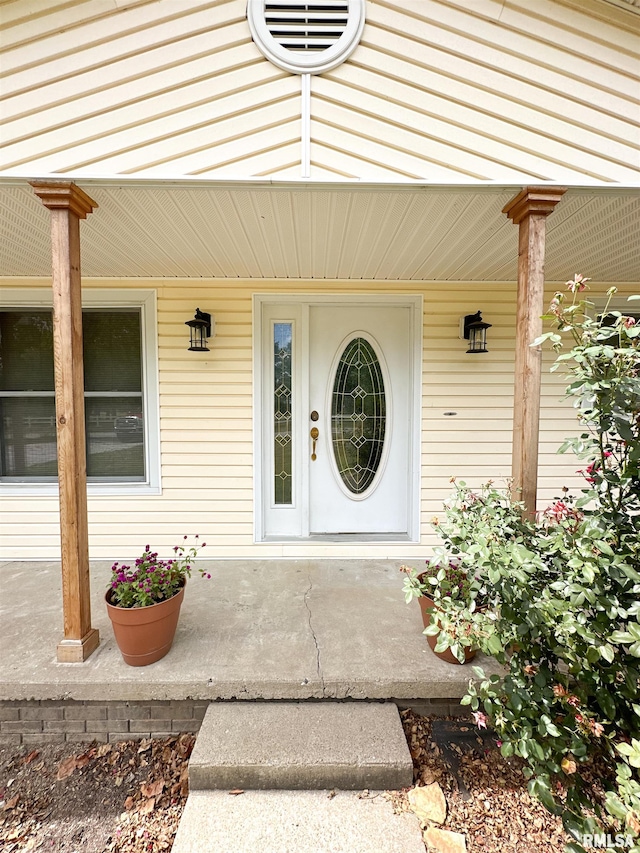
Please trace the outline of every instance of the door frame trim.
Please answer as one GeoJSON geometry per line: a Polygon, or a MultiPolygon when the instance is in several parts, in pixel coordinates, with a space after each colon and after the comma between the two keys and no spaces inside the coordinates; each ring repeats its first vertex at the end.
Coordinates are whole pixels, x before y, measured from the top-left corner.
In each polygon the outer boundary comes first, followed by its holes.
{"type": "MultiPolygon", "coordinates": [[[[254,544],[295,541],[312,543],[318,540],[309,536],[308,506],[305,510],[303,524],[307,527],[299,537],[268,535],[265,529],[265,468],[264,461],[270,451],[263,428],[263,413],[266,402],[263,390],[263,313],[266,305],[301,305],[308,317],[308,308],[313,305],[383,305],[408,307],[411,313],[410,326],[412,335],[411,348],[412,354],[411,375],[412,389],[410,407],[409,475],[407,479],[408,497],[408,525],[406,542],[419,543],[420,537],[422,375],[423,327],[423,295],[413,293],[326,293],[320,294],[305,292],[281,293],[254,293],[252,334],[253,350],[253,455],[254,544]]],[[[398,537],[391,536],[388,541],[396,541],[398,537]]],[[[305,383],[303,395],[309,393],[305,383]]],[[[307,349],[309,341],[305,341],[303,350],[307,349]]],[[[334,543],[340,545],[339,537],[334,543]]]]}

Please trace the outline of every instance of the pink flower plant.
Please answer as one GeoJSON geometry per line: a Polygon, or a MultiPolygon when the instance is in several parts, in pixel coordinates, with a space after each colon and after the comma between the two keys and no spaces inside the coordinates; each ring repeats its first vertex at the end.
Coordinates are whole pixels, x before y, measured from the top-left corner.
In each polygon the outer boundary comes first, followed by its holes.
{"type": "Polygon", "coordinates": [[[472,712],[472,716],[475,723],[479,729],[487,728],[488,717],[485,713],[480,711],[475,711],[477,712],[472,712]]]}
{"type": "Polygon", "coordinates": [[[584,276],[576,273],[573,279],[566,282],[566,286],[572,293],[581,292],[587,289],[587,282],[591,280],[591,279],[584,276]]]}
{"type": "MultiPolygon", "coordinates": [[[[152,550],[147,544],[142,556],[136,559],[134,566],[114,562],[109,589],[109,603],[115,606],[126,608],[146,607],[162,602],[176,595],[185,584],[192,571],[193,565],[200,550],[205,547],[207,543],[196,544],[189,547],[182,545],[173,547],[174,557],[166,560],[160,559],[158,553],[152,550]]],[[[205,569],[198,567],[200,575],[209,579],[211,575],[205,569]]]]}

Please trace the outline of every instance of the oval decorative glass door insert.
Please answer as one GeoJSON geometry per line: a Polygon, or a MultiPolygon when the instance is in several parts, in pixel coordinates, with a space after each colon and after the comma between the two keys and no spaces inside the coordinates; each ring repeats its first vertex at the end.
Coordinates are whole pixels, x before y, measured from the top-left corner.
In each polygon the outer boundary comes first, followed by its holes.
{"type": "Polygon", "coordinates": [[[361,495],[372,485],[381,462],[386,428],[386,398],[382,371],[380,362],[371,344],[363,337],[356,337],[347,344],[339,360],[334,381],[331,406],[331,421],[332,443],[337,469],[346,488],[354,495],[361,495]]]}

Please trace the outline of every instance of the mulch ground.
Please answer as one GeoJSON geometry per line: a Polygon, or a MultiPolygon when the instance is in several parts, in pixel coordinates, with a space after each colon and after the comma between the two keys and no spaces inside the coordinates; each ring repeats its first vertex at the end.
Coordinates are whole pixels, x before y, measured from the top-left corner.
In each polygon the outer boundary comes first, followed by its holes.
{"type": "Polygon", "coordinates": [[[69,744],[33,746],[16,750],[6,747],[0,748],[0,849],[5,853],[17,851],[49,851],[59,853],[151,853],[170,851],[188,793],[188,760],[195,742],[194,735],[183,734],[165,739],[149,739],[106,744],[69,744]]]}
{"type": "MultiPolygon", "coordinates": [[[[161,853],[170,851],[188,792],[187,766],[195,738],[185,734],[175,737],[108,744],[32,745],[24,748],[0,747],[0,850],[4,853],[43,851],[58,853],[161,853]]],[[[444,828],[466,834],[468,853],[560,853],[566,840],[559,822],[530,798],[518,762],[504,760],[493,742],[479,738],[471,750],[452,745],[459,753],[458,781],[433,740],[430,720],[405,710],[401,716],[414,762],[414,784],[422,785],[437,781],[444,791],[449,811],[444,828]]],[[[406,792],[393,792],[388,795],[397,811],[410,811],[406,792]]]]}
{"type": "MultiPolygon", "coordinates": [[[[472,748],[460,748],[455,742],[447,746],[457,754],[459,781],[444,758],[441,749],[432,737],[432,721],[409,710],[401,714],[414,765],[414,785],[426,785],[437,781],[444,792],[447,804],[447,819],[442,828],[466,835],[468,853],[561,853],[569,839],[565,834],[560,820],[548,813],[540,803],[530,797],[521,768],[522,764],[516,759],[504,760],[493,738],[480,737],[472,722],[467,723],[470,734],[477,733],[472,748]]],[[[397,811],[411,811],[406,791],[389,795],[397,811]]]]}

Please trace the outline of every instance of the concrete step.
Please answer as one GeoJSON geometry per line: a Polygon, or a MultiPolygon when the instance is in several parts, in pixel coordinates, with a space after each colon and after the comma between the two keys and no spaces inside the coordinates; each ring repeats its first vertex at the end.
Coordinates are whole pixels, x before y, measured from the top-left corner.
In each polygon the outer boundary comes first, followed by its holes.
{"type": "Polygon", "coordinates": [[[335,702],[225,702],[209,704],[189,764],[190,791],[217,789],[286,789],[290,790],[337,789],[350,790],[369,789],[374,790],[406,787],[412,784],[412,763],[397,708],[393,703],[335,702]]]}
{"type": "Polygon", "coordinates": [[[339,791],[334,796],[325,791],[249,791],[235,797],[224,791],[197,791],[190,793],[171,853],[426,853],[419,822],[413,814],[396,815],[382,792],[369,792],[367,798],[350,791],[339,791]]]}

